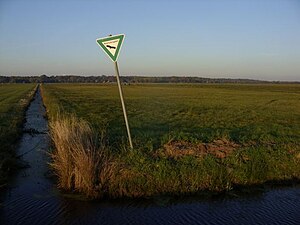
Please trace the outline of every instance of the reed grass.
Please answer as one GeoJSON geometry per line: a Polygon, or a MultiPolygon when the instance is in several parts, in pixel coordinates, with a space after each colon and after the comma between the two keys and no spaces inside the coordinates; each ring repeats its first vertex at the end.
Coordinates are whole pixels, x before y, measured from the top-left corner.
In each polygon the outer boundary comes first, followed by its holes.
{"type": "Polygon", "coordinates": [[[79,119],[74,116],[58,116],[56,120],[50,122],[50,131],[52,140],[55,146],[55,150],[50,153],[52,160],[50,164],[58,178],[58,186],[63,189],[68,190],[75,190],[91,198],[95,198],[102,195],[102,189],[105,189],[105,186],[113,170],[113,164],[106,148],[103,142],[99,142],[98,136],[94,132],[89,123],[81,119],[79,119]]]}

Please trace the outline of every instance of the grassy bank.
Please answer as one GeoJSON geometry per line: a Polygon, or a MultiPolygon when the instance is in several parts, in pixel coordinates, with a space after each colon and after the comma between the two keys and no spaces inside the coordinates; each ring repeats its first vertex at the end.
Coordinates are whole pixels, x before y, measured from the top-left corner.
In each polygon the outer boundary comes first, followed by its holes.
{"type": "MultiPolygon", "coordinates": [[[[104,153],[110,160],[109,173],[105,175],[105,185],[101,184],[100,178],[101,170],[99,163],[95,168],[96,174],[91,186],[98,196],[120,197],[124,196],[131,197],[150,196],[164,194],[187,194],[196,193],[203,190],[218,191],[230,190],[236,185],[246,185],[263,183],[272,180],[284,180],[296,178],[300,178],[300,104],[299,100],[300,92],[300,85],[168,85],[164,84],[146,85],[133,85],[124,87],[124,93],[128,111],[128,116],[134,140],[134,149],[130,150],[127,145],[126,132],[117,87],[113,85],[43,85],[43,97],[50,120],[54,123],[57,119],[58,111],[64,118],[75,114],[79,121],[86,120],[93,131],[90,137],[99,137],[94,140],[102,145],[95,145],[96,152],[100,152],[105,149],[104,153]]],[[[75,189],[84,192],[81,188],[75,188],[75,177],[70,187],[65,189],[75,189]]],[[[71,164],[75,164],[75,157],[71,158],[71,164]]]]}
{"type": "Polygon", "coordinates": [[[17,143],[18,139],[22,132],[22,126],[24,119],[24,112],[30,101],[33,96],[36,84],[0,84],[0,184],[4,184],[6,181],[9,174],[16,166],[15,150],[17,143]]]}

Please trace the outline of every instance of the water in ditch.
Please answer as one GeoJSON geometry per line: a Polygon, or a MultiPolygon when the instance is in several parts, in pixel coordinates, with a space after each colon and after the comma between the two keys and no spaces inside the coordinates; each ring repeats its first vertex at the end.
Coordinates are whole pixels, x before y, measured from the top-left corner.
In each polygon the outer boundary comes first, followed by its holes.
{"type": "Polygon", "coordinates": [[[168,198],[162,198],[143,200],[110,200],[91,202],[78,199],[61,194],[57,189],[53,181],[49,180],[47,163],[48,159],[49,140],[47,122],[44,117],[45,111],[39,89],[26,113],[26,122],[24,126],[25,131],[21,139],[17,154],[30,166],[19,171],[17,175],[11,181],[7,189],[0,194],[0,224],[44,224],[159,224],[265,224],[300,224],[300,187],[278,188],[266,191],[262,190],[239,196],[208,198],[185,197],[180,199],[168,198]]]}

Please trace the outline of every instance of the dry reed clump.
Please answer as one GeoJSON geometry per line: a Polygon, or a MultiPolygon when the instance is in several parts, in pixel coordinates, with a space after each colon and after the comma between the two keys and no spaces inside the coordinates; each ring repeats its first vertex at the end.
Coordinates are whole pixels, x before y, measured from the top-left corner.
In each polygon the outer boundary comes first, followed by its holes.
{"type": "Polygon", "coordinates": [[[95,133],[87,122],[79,119],[74,116],[59,118],[50,123],[51,137],[56,149],[51,153],[52,161],[50,165],[58,177],[58,183],[59,187],[68,190],[75,190],[85,194],[91,198],[96,198],[104,194],[103,192],[112,173],[113,165],[112,161],[103,143],[99,143],[95,134],[95,133]]]}

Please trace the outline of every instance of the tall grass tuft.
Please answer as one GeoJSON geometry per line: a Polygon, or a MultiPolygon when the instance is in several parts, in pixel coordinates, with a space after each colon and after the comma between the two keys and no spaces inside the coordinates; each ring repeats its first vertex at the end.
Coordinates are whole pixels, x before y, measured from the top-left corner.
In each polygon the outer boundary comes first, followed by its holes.
{"type": "Polygon", "coordinates": [[[88,122],[79,119],[74,116],[67,116],[65,117],[56,117],[59,119],[53,120],[50,124],[50,129],[52,140],[55,146],[55,150],[51,153],[52,161],[50,164],[58,178],[58,186],[63,189],[68,190],[75,190],[91,198],[96,198],[102,195],[109,177],[112,173],[113,165],[112,161],[105,146],[99,141],[97,136],[91,127],[88,122]]]}

